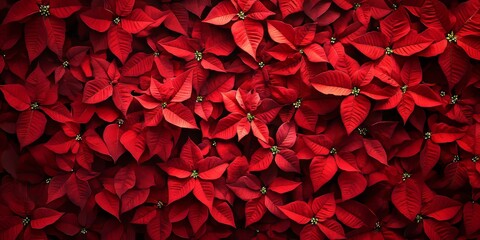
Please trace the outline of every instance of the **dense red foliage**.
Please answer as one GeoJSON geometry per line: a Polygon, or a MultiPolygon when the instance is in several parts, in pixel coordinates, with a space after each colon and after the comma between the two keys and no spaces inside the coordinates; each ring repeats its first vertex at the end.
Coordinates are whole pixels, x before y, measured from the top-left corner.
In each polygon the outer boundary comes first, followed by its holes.
{"type": "Polygon", "coordinates": [[[426,239],[443,240],[480,239],[480,0],[88,0],[0,0],[0,240],[31,239],[183,239],[426,239]]]}

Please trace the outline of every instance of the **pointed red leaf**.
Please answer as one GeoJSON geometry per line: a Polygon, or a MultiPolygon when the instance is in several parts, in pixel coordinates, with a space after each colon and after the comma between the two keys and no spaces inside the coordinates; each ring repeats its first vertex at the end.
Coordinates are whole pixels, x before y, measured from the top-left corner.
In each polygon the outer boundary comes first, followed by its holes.
{"type": "Polygon", "coordinates": [[[209,215],[208,212],[208,208],[207,208],[201,204],[196,203],[198,204],[194,204],[189,207],[188,218],[189,221],[191,226],[194,233],[197,233],[202,226],[206,221],[207,220],[209,215]]]}
{"type": "Polygon", "coordinates": [[[259,149],[252,155],[249,166],[249,171],[262,171],[268,168],[272,162],[272,161],[274,157],[271,151],[270,151],[266,149],[259,149]]]}
{"type": "Polygon", "coordinates": [[[363,143],[367,154],[379,162],[385,165],[388,165],[386,152],[380,141],[379,141],[375,139],[371,139],[363,138],[363,143]]]}
{"type": "Polygon", "coordinates": [[[200,180],[196,180],[198,181],[195,181],[195,186],[193,190],[193,194],[197,197],[197,199],[210,209],[211,209],[213,205],[214,191],[214,185],[210,182],[200,180]]]}
{"type": "Polygon", "coordinates": [[[337,166],[334,158],[330,156],[325,158],[319,157],[314,157],[310,165],[311,172],[310,173],[310,177],[315,191],[317,191],[325,184],[333,178],[337,171],[337,166]]]}
{"type": "Polygon", "coordinates": [[[127,167],[120,168],[116,174],[115,173],[114,181],[114,185],[115,191],[118,197],[122,197],[123,194],[134,187],[135,185],[136,177],[135,172],[133,168],[129,166],[125,166],[127,167]]]}
{"type": "Polygon", "coordinates": [[[66,193],[65,185],[69,177],[70,176],[66,174],[64,175],[56,176],[51,179],[49,184],[48,187],[48,198],[47,202],[51,202],[59,198],[63,197],[66,193]]]}
{"type": "Polygon", "coordinates": [[[210,213],[215,220],[220,223],[231,226],[235,228],[236,227],[233,213],[228,203],[221,201],[215,201],[211,210],[210,213]]]}
{"type": "Polygon", "coordinates": [[[123,63],[126,61],[129,55],[132,51],[132,43],[133,39],[131,34],[124,30],[120,27],[116,26],[109,29],[108,34],[108,46],[109,48],[116,57],[123,63]]]}
{"type": "Polygon", "coordinates": [[[327,71],[317,75],[311,81],[313,87],[318,91],[324,94],[330,94],[338,96],[346,96],[351,94],[353,86],[352,86],[350,78],[346,73],[339,71],[331,70],[333,71],[327,71]]]}
{"type": "Polygon", "coordinates": [[[420,213],[421,205],[421,192],[420,188],[415,181],[410,179],[406,179],[406,180],[395,187],[393,191],[391,196],[393,205],[408,219],[412,221],[415,219],[416,215],[420,213]]]}
{"type": "Polygon", "coordinates": [[[54,18],[45,18],[44,23],[47,35],[47,45],[53,52],[57,54],[57,56],[62,56],[63,54],[63,50],[65,39],[66,25],[64,21],[60,19],[54,18]]]}
{"type": "Polygon", "coordinates": [[[133,189],[129,190],[124,194],[122,195],[121,200],[121,213],[124,213],[144,203],[147,199],[149,195],[150,191],[150,189],[146,188],[148,189],[133,189]]]}
{"type": "Polygon", "coordinates": [[[113,93],[113,86],[106,80],[97,79],[89,81],[85,84],[85,86],[83,96],[83,102],[85,103],[92,104],[102,102],[109,98],[113,93]]]}
{"type": "Polygon", "coordinates": [[[245,210],[246,220],[245,226],[249,226],[254,223],[258,222],[264,216],[267,211],[265,204],[262,202],[263,198],[257,198],[248,201],[245,206],[245,210]]]}
{"type": "Polygon", "coordinates": [[[275,20],[270,20],[272,21],[267,21],[268,32],[273,41],[278,42],[276,43],[286,44],[293,49],[297,49],[296,48],[294,44],[295,40],[295,32],[292,26],[283,22],[275,20]]]}
{"type": "Polygon", "coordinates": [[[462,79],[466,72],[465,67],[469,65],[468,57],[466,55],[460,48],[453,44],[448,44],[446,49],[445,49],[444,53],[439,56],[438,62],[441,68],[447,79],[449,87],[452,88],[462,79]]]}
{"type": "Polygon", "coordinates": [[[300,164],[297,156],[295,152],[289,149],[282,149],[275,157],[275,162],[280,169],[286,172],[293,172],[300,173],[300,164]]]}
{"type": "Polygon", "coordinates": [[[388,47],[388,41],[383,34],[379,32],[374,31],[366,34],[355,39],[351,44],[366,56],[373,60],[375,60],[385,55],[385,48],[388,47]]]}
{"type": "Polygon", "coordinates": [[[154,57],[150,54],[143,53],[139,52],[141,53],[137,53],[129,58],[129,59],[122,68],[121,71],[124,76],[134,77],[135,76],[139,76],[151,70],[153,63],[154,57]]]}
{"type": "Polygon", "coordinates": [[[281,206],[279,206],[279,209],[290,219],[298,223],[299,224],[305,224],[309,223],[313,215],[312,210],[311,210],[309,205],[306,203],[302,201],[297,201],[281,206]]]}
{"type": "Polygon", "coordinates": [[[10,8],[2,24],[6,24],[12,22],[16,22],[24,19],[29,16],[34,14],[38,14],[39,8],[35,1],[27,0],[21,0],[10,6],[10,8]]]}
{"type": "Polygon", "coordinates": [[[113,14],[109,11],[103,8],[94,8],[89,10],[88,10],[80,14],[80,17],[85,24],[92,29],[99,32],[104,32],[108,30],[113,23],[113,14]]]}
{"type": "Polygon", "coordinates": [[[343,100],[340,106],[340,111],[341,117],[348,134],[349,134],[359,126],[366,118],[370,110],[371,105],[370,100],[365,97],[361,96],[349,96],[343,100]]]}
{"type": "Polygon", "coordinates": [[[288,15],[302,11],[303,11],[303,6],[304,0],[279,0],[279,7],[282,14],[282,17],[285,19],[288,15]]]}
{"type": "Polygon", "coordinates": [[[211,9],[209,13],[203,21],[204,22],[216,25],[224,25],[231,21],[237,14],[238,12],[235,8],[235,6],[229,1],[222,1],[213,8],[211,9]]]}
{"type": "Polygon", "coordinates": [[[32,218],[30,222],[30,226],[34,229],[42,229],[54,223],[62,217],[64,213],[59,212],[55,210],[47,208],[38,208],[33,211],[32,218]]]}
{"type": "Polygon", "coordinates": [[[343,228],[342,225],[335,220],[331,219],[327,219],[327,220],[323,222],[318,224],[319,227],[322,232],[330,239],[344,239],[345,237],[345,233],[343,228]]]}
{"type": "Polygon", "coordinates": [[[103,133],[103,140],[104,140],[110,154],[115,162],[121,157],[126,150],[121,143],[120,139],[121,139],[122,135],[124,132],[119,125],[115,124],[111,124],[107,126],[106,126],[103,133]]]}
{"type": "Polygon", "coordinates": [[[95,200],[96,202],[102,209],[119,219],[120,201],[118,197],[111,193],[106,190],[103,190],[103,191],[96,194],[95,196],[95,200]]]}
{"type": "Polygon", "coordinates": [[[32,143],[38,139],[43,135],[47,121],[47,120],[43,113],[37,110],[27,110],[20,113],[16,125],[16,131],[20,146],[22,148],[32,143]]]}
{"type": "Polygon", "coordinates": [[[154,211],[152,206],[143,206],[136,209],[135,214],[130,222],[136,224],[147,224],[157,215],[157,211],[154,211]]]}
{"type": "Polygon", "coordinates": [[[189,108],[188,108],[181,104],[169,104],[168,107],[163,110],[164,117],[166,121],[172,124],[181,128],[185,128],[196,129],[198,128],[196,124],[194,116],[189,108]]]}
{"type": "Polygon", "coordinates": [[[339,221],[349,227],[356,229],[362,228],[366,228],[374,226],[377,218],[373,212],[366,206],[354,200],[350,200],[342,203],[339,203],[336,208],[336,214],[335,214],[339,221]]]}
{"type": "Polygon", "coordinates": [[[346,200],[351,199],[359,195],[364,192],[367,186],[367,181],[363,175],[359,173],[355,172],[343,172],[339,175],[338,180],[338,182],[342,196],[342,200],[346,200]]]}
{"type": "Polygon", "coordinates": [[[121,25],[124,30],[129,33],[135,34],[141,31],[154,22],[145,12],[140,9],[137,8],[132,11],[127,17],[121,19],[121,25]]]}
{"type": "Polygon", "coordinates": [[[7,85],[0,86],[0,90],[3,94],[5,99],[9,105],[18,111],[23,111],[29,108],[30,108],[31,101],[24,86],[19,84],[5,84],[7,85]]]}
{"type": "Polygon", "coordinates": [[[92,192],[90,186],[88,182],[77,178],[75,174],[72,174],[67,181],[65,185],[66,191],[70,201],[81,208],[83,208],[86,204],[90,197],[92,192]]]}
{"type": "Polygon", "coordinates": [[[237,133],[237,124],[244,116],[240,114],[232,113],[234,114],[230,114],[224,118],[220,119],[217,124],[215,128],[215,132],[213,137],[221,139],[230,139],[234,137],[237,133]]]}
{"type": "Polygon", "coordinates": [[[277,177],[268,187],[268,189],[277,193],[283,194],[291,191],[301,185],[301,182],[297,182],[286,179],[281,177],[277,177]]]}
{"type": "Polygon", "coordinates": [[[47,46],[48,37],[46,28],[43,20],[40,16],[33,18],[25,24],[25,45],[26,45],[30,62],[32,62],[36,58],[44,51],[47,46]]]}
{"type": "Polygon", "coordinates": [[[168,187],[169,203],[171,203],[184,197],[190,193],[194,188],[196,184],[197,180],[192,179],[194,178],[181,179],[173,178],[169,178],[168,181],[168,187]]]}
{"type": "Polygon", "coordinates": [[[234,38],[235,42],[240,48],[246,52],[256,60],[256,55],[257,49],[259,45],[263,38],[264,30],[262,24],[253,20],[245,19],[246,20],[241,20],[234,23],[231,28],[234,38]]]}

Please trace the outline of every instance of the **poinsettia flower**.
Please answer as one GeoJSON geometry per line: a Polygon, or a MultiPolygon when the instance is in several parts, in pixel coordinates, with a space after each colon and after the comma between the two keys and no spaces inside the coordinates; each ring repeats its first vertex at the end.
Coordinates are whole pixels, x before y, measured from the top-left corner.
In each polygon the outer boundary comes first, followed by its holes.
{"type": "Polygon", "coordinates": [[[30,239],[34,238],[39,239],[48,239],[45,230],[52,225],[62,217],[64,213],[37,204],[42,200],[33,198],[34,191],[29,190],[27,186],[17,182],[9,182],[5,182],[2,186],[2,193],[1,195],[4,205],[0,205],[0,208],[2,212],[2,236],[3,239],[14,240],[21,236],[20,238],[26,239],[30,239]]]}
{"type": "MultiPolygon", "coordinates": [[[[150,48],[153,52],[151,56],[147,58],[153,58],[153,61],[154,65],[161,76],[165,78],[171,78],[175,76],[173,68],[174,63],[172,60],[172,55],[167,53],[164,49],[160,46],[159,41],[152,37],[148,37],[147,39],[147,43],[150,48]]],[[[147,61],[147,64],[151,61],[146,59],[145,57],[144,61],[147,61]]],[[[142,62],[140,62],[136,65],[138,65],[142,62]]],[[[143,66],[141,69],[145,69],[143,66]]],[[[132,68],[133,71],[136,68],[132,68]]]]}
{"type": "Polygon", "coordinates": [[[427,0],[374,0],[369,2],[373,8],[373,11],[379,13],[383,14],[391,12],[395,12],[398,10],[405,10],[409,11],[413,15],[418,17],[421,7],[423,7],[424,3],[427,0]]]}
{"type": "Polygon", "coordinates": [[[16,110],[21,112],[18,117],[16,131],[18,139],[22,148],[32,143],[41,137],[44,133],[47,122],[45,114],[55,121],[62,123],[71,120],[71,114],[63,104],[58,101],[58,86],[51,84],[38,65],[33,72],[31,72],[26,81],[26,85],[14,84],[8,84],[0,86],[0,90],[3,94],[6,102],[16,110]]]}
{"type": "Polygon", "coordinates": [[[85,206],[92,193],[90,185],[88,181],[96,175],[91,176],[91,174],[86,170],[81,168],[74,171],[74,162],[67,158],[57,156],[57,164],[62,171],[60,174],[52,176],[45,181],[48,183],[48,198],[47,202],[49,203],[62,197],[67,196],[70,201],[81,208],[85,206]]]}
{"type": "Polygon", "coordinates": [[[290,149],[295,144],[297,135],[295,125],[292,123],[287,122],[278,127],[276,134],[276,141],[270,141],[266,143],[260,141],[262,148],[258,149],[252,156],[250,163],[249,170],[252,171],[261,171],[265,170],[270,167],[270,166],[274,160],[276,164],[281,170],[288,172],[300,172],[300,168],[298,159],[294,151],[290,149]]]}
{"type": "Polygon", "coordinates": [[[377,161],[375,162],[370,162],[363,163],[362,169],[369,168],[372,170],[377,170],[382,166],[377,164],[378,163],[385,165],[388,165],[388,161],[392,158],[386,153],[393,152],[392,148],[406,141],[411,140],[409,136],[406,136],[398,130],[404,127],[396,121],[381,121],[381,114],[377,113],[378,114],[373,114],[361,125],[355,130],[356,134],[352,135],[351,141],[356,141],[358,145],[361,145],[365,151],[366,155],[377,161]]]}
{"type": "Polygon", "coordinates": [[[269,134],[268,128],[266,124],[272,121],[278,113],[281,107],[271,99],[265,99],[261,100],[259,94],[251,91],[247,92],[241,88],[237,90],[233,90],[222,94],[225,107],[231,114],[219,121],[215,130],[214,138],[230,139],[237,135],[239,141],[252,131],[254,136],[267,143],[269,134]]]}
{"type": "Polygon", "coordinates": [[[78,212],[72,213],[65,213],[55,224],[56,229],[57,229],[73,239],[78,240],[100,240],[100,233],[103,228],[105,223],[105,219],[97,217],[98,208],[95,202],[94,197],[90,197],[87,205],[78,212]]]}
{"type": "Polygon", "coordinates": [[[121,76],[115,62],[110,63],[105,60],[97,58],[93,58],[92,61],[95,79],[86,82],[84,89],[83,102],[89,104],[93,104],[102,102],[111,97],[116,107],[117,107],[125,116],[133,99],[131,92],[138,89],[136,86],[138,80],[121,76]]]}
{"type": "Polygon", "coordinates": [[[253,224],[249,226],[245,229],[237,229],[233,234],[236,239],[245,239],[264,240],[271,239],[286,240],[287,238],[285,233],[290,227],[290,221],[283,219],[281,220],[273,215],[267,214],[262,219],[262,221],[253,224]]]}
{"type": "MultiPolygon", "coordinates": [[[[260,43],[257,50],[255,58],[243,52],[239,53],[238,56],[244,64],[248,66],[250,68],[257,71],[261,70],[263,73],[268,75],[268,73],[267,68],[268,70],[270,64],[275,62],[273,57],[269,54],[268,53],[268,49],[276,45],[276,43],[272,41],[268,41],[264,39],[260,43]]],[[[266,79],[268,79],[267,76],[266,79]]]]}
{"type": "Polygon", "coordinates": [[[295,201],[278,208],[289,218],[299,224],[305,225],[299,234],[302,239],[323,239],[326,237],[330,239],[345,239],[345,234],[342,225],[336,221],[333,217],[335,213],[336,205],[333,193],[329,193],[318,197],[312,200],[307,203],[303,201],[295,201]]]}
{"type": "Polygon", "coordinates": [[[136,98],[145,109],[145,126],[154,126],[159,125],[163,118],[168,122],[176,126],[183,128],[197,128],[195,119],[190,109],[182,104],[182,103],[190,98],[192,93],[192,70],[189,70],[174,78],[166,79],[163,83],[157,80],[152,77],[151,79],[149,91],[147,93],[136,98]]]}
{"type": "Polygon", "coordinates": [[[324,134],[318,135],[304,135],[300,138],[305,146],[301,154],[301,158],[312,159],[310,166],[310,176],[313,186],[315,192],[321,187],[333,178],[339,168],[344,171],[353,172],[359,172],[354,156],[351,152],[361,147],[357,142],[347,140],[346,135],[344,131],[339,124],[329,126],[329,131],[324,134]]]}
{"type": "Polygon", "coordinates": [[[368,238],[373,239],[382,239],[386,238],[399,240],[404,238],[394,230],[395,219],[392,214],[384,216],[378,216],[376,212],[368,206],[354,200],[348,200],[348,201],[337,204],[335,214],[338,220],[350,228],[355,229],[346,234],[347,238],[356,240],[368,238]],[[393,221],[389,220],[393,219],[393,221]]]}
{"type": "Polygon", "coordinates": [[[168,201],[168,195],[166,191],[160,190],[151,191],[145,204],[141,206],[136,209],[135,214],[130,222],[135,224],[139,224],[146,225],[147,229],[147,234],[153,239],[167,239],[171,233],[172,227],[171,222],[168,217],[169,210],[166,204],[168,201]]]}
{"type": "Polygon", "coordinates": [[[440,95],[443,105],[437,108],[439,112],[446,116],[448,118],[454,121],[464,124],[470,124],[474,121],[473,117],[474,111],[474,107],[478,102],[477,94],[478,94],[477,90],[471,87],[476,80],[478,75],[476,74],[470,74],[466,76],[449,92],[447,87],[443,87],[438,86],[436,89],[438,95],[440,95]]]}
{"type": "Polygon", "coordinates": [[[19,29],[18,25],[15,23],[12,23],[8,24],[1,24],[0,27],[0,34],[6,36],[10,36],[0,39],[0,74],[1,72],[12,64],[12,63],[6,58],[8,54],[10,59],[10,53],[7,54],[14,46],[18,42],[21,37],[21,32],[19,29]]]}
{"type": "Polygon", "coordinates": [[[285,106],[279,114],[279,115],[283,122],[294,121],[298,126],[308,130],[314,132],[317,126],[319,115],[325,115],[337,109],[341,101],[342,100],[334,96],[327,96],[319,93],[313,88],[305,84],[301,78],[295,75],[284,80],[284,83],[278,82],[279,85],[270,86],[271,95],[272,99],[281,104],[285,104],[285,106]],[[326,104],[318,104],[318,101],[321,101],[326,104]]]}
{"type": "Polygon", "coordinates": [[[94,7],[80,14],[80,17],[85,24],[90,28],[101,33],[107,32],[108,46],[112,53],[123,63],[127,60],[128,56],[132,51],[132,34],[135,34],[141,31],[154,22],[142,9],[134,7],[135,3],[135,0],[128,0],[114,1],[110,0],[104,2],[104,7],[94,7]]]}
{"type": "Polygon", "coordinates": [[[50,150],[58,154],[64,154],[71,152],[78,165],[87,170],[91,170],[94,159],[94,152],[109,156],[109,152],[102,138],[92,129],[82,130],[81,125],[69,122],[62,125],[62,129],[53,135],[45,145],[50,150]]]}
{"type": "Polygon", "coordinates": [[[411,237],[425,234],[430,239],[455,239],[459,233],[458,229],[452,225],[449,221],[455,217],[460,211],[461,207],[461,203],[442,195],[437,195],[425,186],[424,187],[424,191],[430,192],[422,195],[422,205],[420,210],[416,215],[413,223],[408,226],[406,230],[406,236],[411,237]]]}
{"type": "Polygon", "coordinates": [[[7,70],[15,75],[21,79],[25,79],[28,73],[29,65],[28,54],[26,49],[24,48],[22,43],[18,43],[18,44],[9,49],[3,50],[0,49],[1,53],[0,54],[1,59],[0,61],[3,62],[3,73],[7,72],[7,70]]]}
{"type": "Polygon", "coordinates": [[[366,56],[373,60],[387,57],[393,54],[403,56],[411,56],[427,48],[434,41],[418,33],[415,30],[411,29],[408,14],[404,9],[400,9],[385,17],[380,23],[380,32],[375,31],[369,32],[353,40],[352,45],[366,56]]]}
{"type": "Polygon", "coordinates": [[[213,200],[214,186],[211,181],[221,177],[229,164],[223,162],[219,157],[208,157],[204,158],[200,149],[192,140],[188,139],[183,148],[180,155],[180,158],[175,161],[171,160],[164,164],[159,165],[169,176],[168,182],[169,200],[171,203],[183,198],[191,192],[196,196],[199,201],[210,209],[213,207],[213,200]]]}
{"type": "Polygon", "coordinates": [[[53,70],[55,82],[58,84],[59,94],[66,97],[72,101],[76,100],[82,97],[84,84],[91,75],[92,73],[90,65],[90,57],[87,55],[90,48],[85,46],[75,46],[68,49],[64,57],[62,58],[52,59],[49,61],[44,61],[41,57],[40,65],[48,76],[53,70]]]}
{"type": "Polygon", "coordinates": [[[210,119],[210,121],[201,121],[200,124],[203,138],[201,143],[199,143],[199,146],[205,156],[217,156],[226,161],[230,163],[235,159],[243,155],[241,151],[238,146],[234,143],[229,141],[225,141],[218,139],[213,138],[212,134],[216,124],[216,120],[210,119]]]}
{"type": "Polygon", "coordinates": [[[214,7],[203,21],[204,22],[216,25],[225,25],[231,21],[235,21],[231,27],[231,29],[235,42],[239,47],[250,55],[255,59],[257,49],[264,36],[264,30],[263,25],[258,21],[265,20],[268,16],[275,15],[258,0],[239,1],[237,0],[226,0],[220,2],[214,7]]]}
{"type": "Polygon", "coordinates": [[[177,57],[182,58],[188,62],[186,63],[187,67],[200,67],[210,70],[220,72],[224,72],[226,71],[223,64],[217,56],[228,56],[234,49],[234,45],[225,33],[207,24],[200,24],[194,24],[191,39],[185,36],[181,36],[172,41],[166,42],[159,42],[160,45],[168,52],[177,57]]]}
{"type": "Polygon", "coordinates": [[[353,40],[362,35],[366,33],[367,28],[359,22],[355,22],[351,23],[352,18],[347,16],[341,18],[333,23],[329,26],[325,27],[324,30],[315,34],[314,42],[322,44],[329,62],[337,70],[345,70],[349,66],[344,59],[346,54],[344,46],[350,44],[353,40]]]}
{"type": "Polygon", "coordinates": [[[392,77],[391,85],[396,88],[395,95],[388,99],[377,104],[375,108],[377,110],[382,110],[391,109],[395,107],[402,118],[405,124],[416,106],[424,108],[438,106],[442,104],[440,100],[440,95],[436,93],[426,84],[421,84],[422,80],[422,72],[420,63],[417,59],[412,59],[404,64],[401,71],[398,75],[392,77]]]}
{"type": "Polygon", "coordinates": [[[319,44],[313,42],[315,36],[316,28],[316,24],[309,24],[294,28],[290,25],[276,20],[267,20],[268,32],[273,41],[280,43],[277,46],[270,48],[268,52],[275,58],[283,62],[285,59],[294,55],[305,55],[310,62],[328,62],[327,58],[323,49],[319,44]]]}
{"type": "MultiPolygon", "coordinates": [[[[439,165],[443,167],[443,171],[442,178],[437,180],[438,182],[431,188],[437,188],[437,186],[441,186],[443,188],[453,190],[457,190],[469,184],[476,189],[479,182],[475,179],[479,179],[480,175],[476,173],[476,163],[473,161],[475,156],[463,150],[459,147],[457,143],[453,144],[449,144],[442,147],[440,155],[439,165]]],[[[458,141],[460,145],[461,139],[458,141]]]]}
{"type": "Polygon", "coordinates": [[[250,81],[243,81],[239,88],[246,89],[254,89],[259,93],[262,98],[270,97],[270,86],[275,80],[271,79],[280,76],[291,76],[297,73],[300,68],[306,66],[301,64],[301,57],[299,56],[292,58],[288,58],[284,61],[279,61],[274,58],[268,53],[269,49],[278,45],[272,41],[262,41],[259,46],[257,53],[257,60],[248,55],[243,53],[239,54],[241,61],[250,68],[256,71],[254,72],[250,81]]]}
{"type": "Polygon", "coordinates": [[[74,46],[69,48],[63,56],[59,57],[55,64],[56,65],[47,63],[50,66],[45,66],[41,61],[40,63],[43,70],[48,73],[50,72],[49,69],[53,68],[55,79],[55,83],[58,83],[65,75],[69,75],[72,77],[68,80],[75,79],[81,82],[85,82],[86,78],[84,71],[85,67],[84,66],[90,62],[87,55],[90,48],[86,46],[74,46]]]}
{"type": "MultiPolygon", "coordinates": [[[[380,19],[386,15],[390,12],[390,10],[379,8],[377,7],[373,8],[371,2],[373,1],[363,0],[333,0],[333,2],[341,8],[345,10],[353,10],[353,15],[357,21],[367,27],[370,22],[370,18],[372,17],[376,19],[380,19]]],[[[382,1],[375,1],[381,4],[382,1]]]]}
{"type": "Polygon", "coordinates": [[[373,82],[373,65],[368,63],[361,66],[361,67],[353,60],[349,60],[350,68],[349,75],[343,71],[332,70],[324,72],[311,79],[312,85],[315,89],[324,94],[329,94],[337,96],[347,96],[342,102],[340,106],[340,114],[348,134],[349,134],[365,120],[370,110],[371,106],[370,98],[376,100],[383,100],[389,98],[392,94],[389,88],[382,88],[373,82]]]}
{"type": "Polygon", "coordinates": [[[233,89],[234,85],[235,79],[234,75],[226,74],[219,74],[212,76],[200,86],[200,88],[195,99],[194,109],[195,113],[203,119],[207,120],[211,117],[217,119],[221,115],[222,109],[219,105],[223,102],[222,93],[227,92],[233,89]]]}
{"type": "Polygon", "coordinates": [[[463,216],[466,235],[469,235],[468,236],[472,235],[479,230],[480,230],[480,225],[479,227],[476,223],[476,219],[477,221],[479,215],[478,214],[480,210],[478,202],[479,202],[480,198],[478,190],[474,190],[472,194],[472,201],[469,201],[464,204],[462,210],[464,217],[463,216]]]}
{"type": "Polygon", "coordinates": [[[234,183],[229,184],[228,187],[241,199],[247,202],[245,208],[246,221],[245,226],[247,227],[254,223],[259,222],[268,210],[271,213],[280,218],[284,218],[283,213],[277,208],[284,204],[285,198],[281,195],[292,191],[302,183],[293,181],[280,177],[275,176],[276,174],[265,173],[261,175],[260,179],[251,174],[246,175],[241,177],[234,183]]]}
{"type": "Polygon", "coordinates": [[[475,59],[480,60],[480,52],[477,47],[480,41],[480,37],[476,34],[479,30],[478,23],[480,20],[480,15],[476,10],[475,3],[471,1],[460,4],[456,7],[454,11],[449,11],[445,5],[441,1],[433,0],[427,0],[422,8],[420,20],[424,25],[428,27],[427,34],[434,42],[431,46],[419,54],[422,56],[433,56],[440,55],[438,60],[441,68],[447,78],[449,88],[452,89],[462,78],[465,74],[464,68],[470,65],[468,57],[475,59]]]}
{"type": "Polygon", "coordinates": [[[460,148],[473,155],[471,158],[472,161],[475,165],[476,170],[480,173],[480,165],[475,163],[479,160],[480,152],[480,142],[478,138],[478,133],[480,130],[480,123],[476,123],[471,125],[464,131],[464,135],[457,141],[457,143],[460,148]]]}
{"type": "Polygon", "coordinates": [[[83,6],[78,1],[74,0],[66,2],[59,0],[21,0],[12,5],[3,22],[5,24],[12,22],[25,22],[24,33],[25,31],[25,42],[28,52],[30,63],[43,52],[47,46],[51,50],[58,56],[62,56],[63,48],[65,40],[66,24],[63,19],[67,18],[78,10],[83,6]]]}
{"type": "Polygon", "coordinates": [[[399,157],[413,157],[419,153],[419,163],[421,171],[424,176],[427,176],[436,165],[440,157],[441,144],[453,142],[460,143],[459,139],[462,138],[467,130],[467,126],[461,127],[457,126],[453,126],[438,120],[438,116],[432,115],[428,120],[428,129],[423,130],[423,126],[419,131],[424,131],[422,132],[411,133],[410,140],[400,145],[395,155],[399,157]]]}

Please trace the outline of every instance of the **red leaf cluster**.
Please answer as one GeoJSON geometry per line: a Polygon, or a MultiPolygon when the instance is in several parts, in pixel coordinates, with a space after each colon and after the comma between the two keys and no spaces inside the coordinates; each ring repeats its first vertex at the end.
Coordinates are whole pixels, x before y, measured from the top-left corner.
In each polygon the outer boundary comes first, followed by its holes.
{"type": "Polygon", "coordinates": [[[443,240],[480,239],[480,0],[49,0],[1,0],[0,9],[0,240],[25,239],[206,239],[426,239],[443,240]]]}

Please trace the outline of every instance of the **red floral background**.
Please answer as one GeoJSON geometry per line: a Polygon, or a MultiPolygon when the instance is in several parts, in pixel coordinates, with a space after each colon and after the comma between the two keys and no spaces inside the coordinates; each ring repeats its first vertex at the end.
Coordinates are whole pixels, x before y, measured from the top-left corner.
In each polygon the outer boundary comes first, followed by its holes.
{"type": "Polygon", "coordinates": [[[0,0],[0,240],[26,239],[309,239],[478,239],[480,233],[480,0],[125,0],[0,0]]]}

